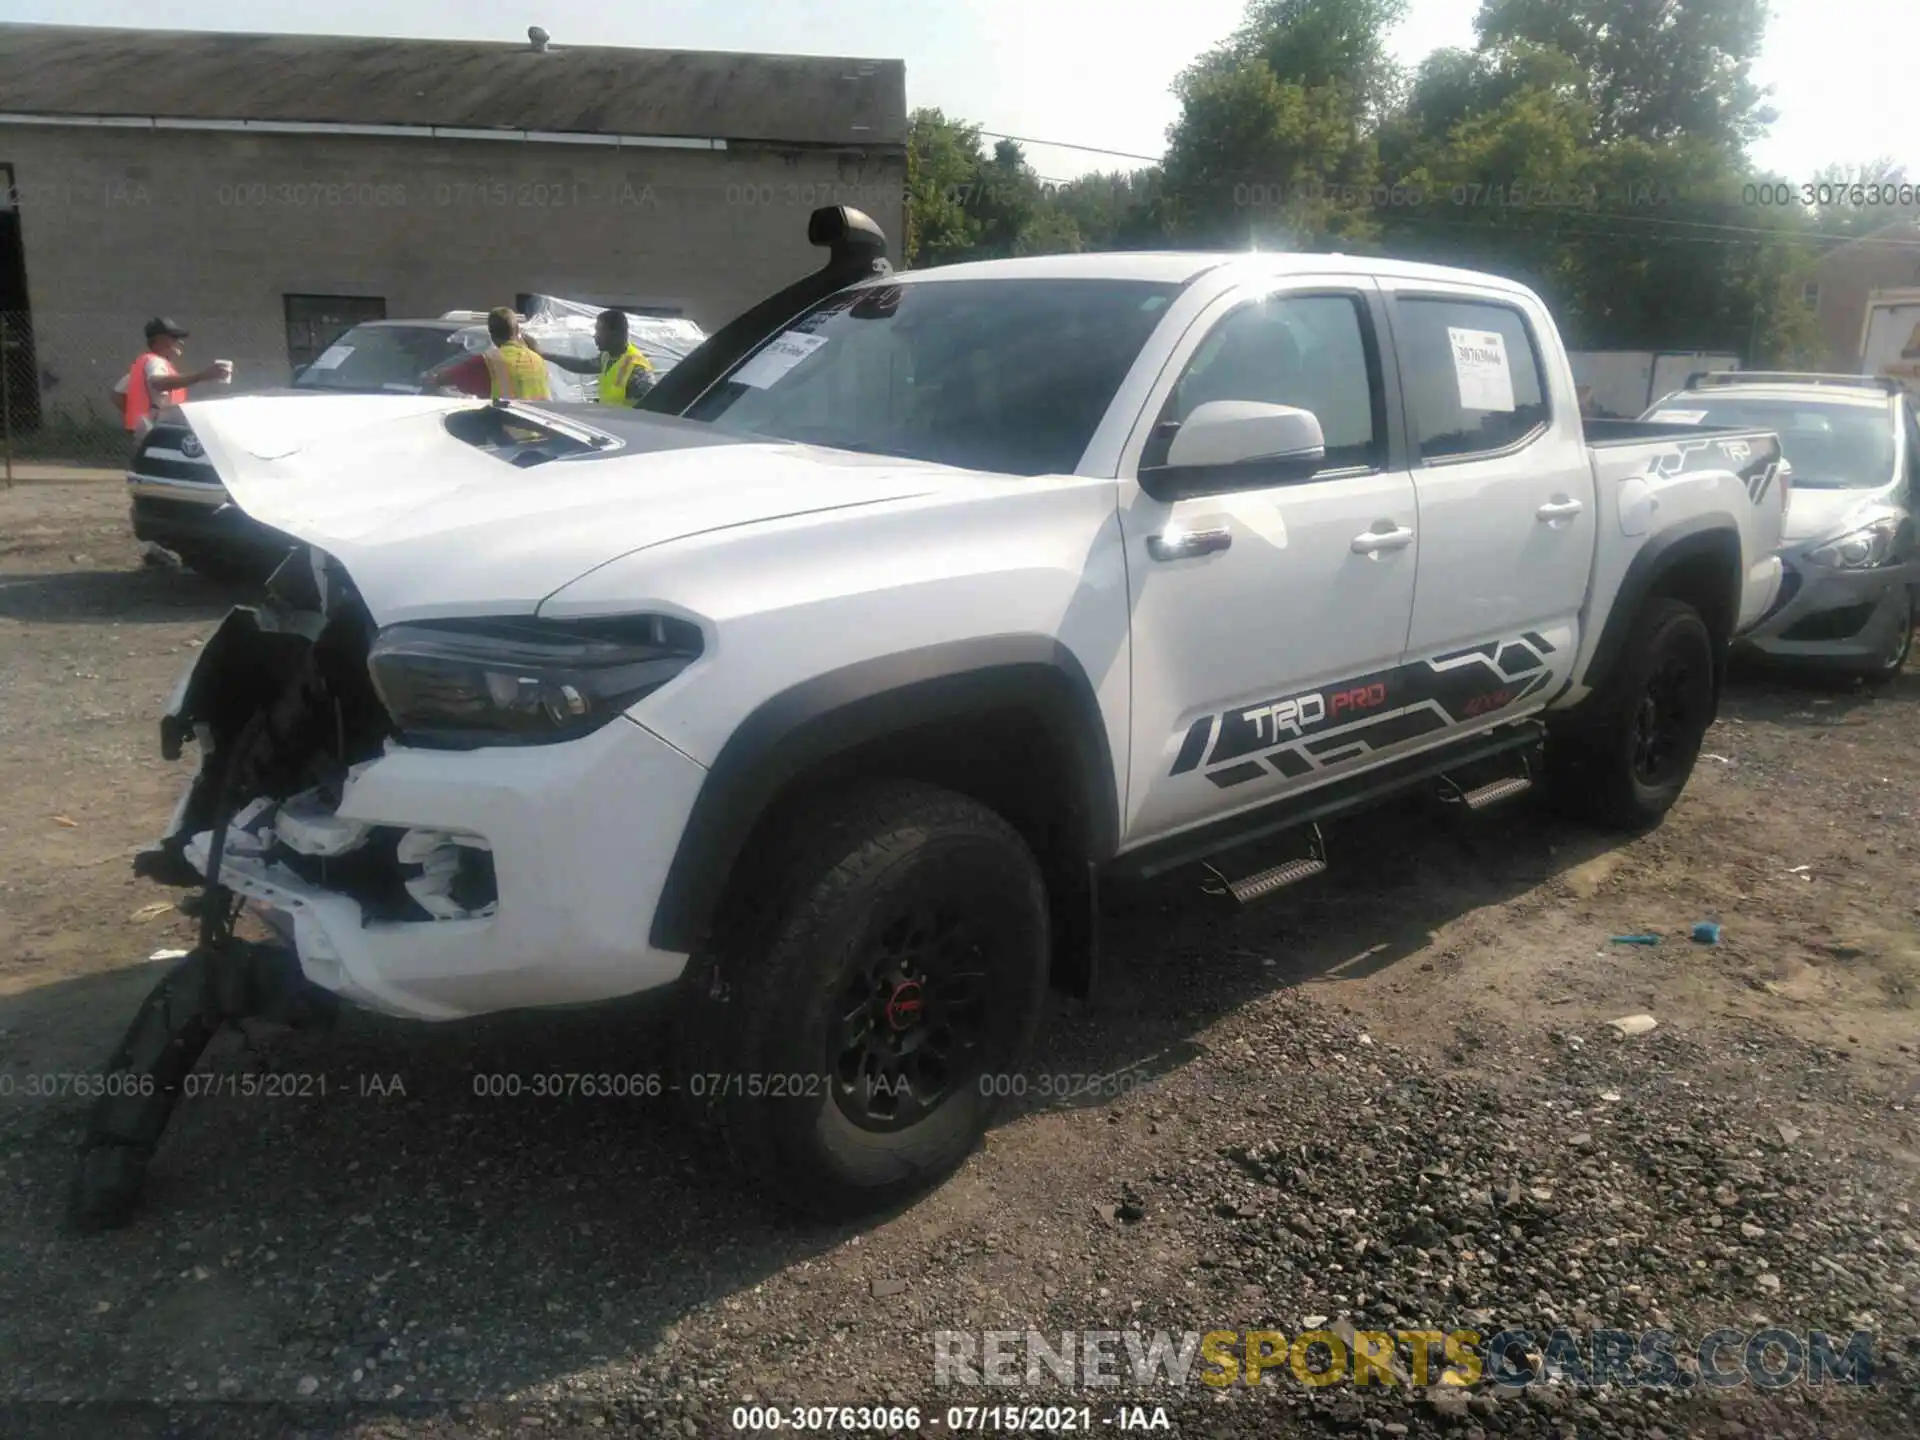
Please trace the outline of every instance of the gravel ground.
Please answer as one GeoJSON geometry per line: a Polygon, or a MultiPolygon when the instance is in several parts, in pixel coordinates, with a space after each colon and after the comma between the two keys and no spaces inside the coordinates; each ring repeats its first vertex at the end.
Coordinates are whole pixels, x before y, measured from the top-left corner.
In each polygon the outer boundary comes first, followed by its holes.
{"type": "Polygon", "coordinates": [[[202,1067],[216,1091],[183,1102],[157,1160],[147,1209],[131,1229],[83,1241],[60,1228],[60,1203],[85,1101],[28,1094],[31,1076],[95,1071],[155,974],[145,955],[189,942],[190,925],[126,872],[128,854],[161,826],[185,770],[158,759],[152,723],[166,690],[230,598],[187,575],[139,569],[115,486],[40,484],[0,495],[0,845],[0,1432],[26,1435],[731,1435],[736,1405],[916,1405],[946,1433],[949,1407],[1068,1405],[1104,1434],[1135,1413],[1177,1435],[1895,1436],[1920,1433],[1920,1143],[1915,1132],[1920,842],[1916,679],[1878,695],[1758,674],[1737,683],[1688,797],[1661,830],[1622,846],[1519,806],[1467,821],[1414,804],[1329,830],[1334,873],[1242,915],[1209,909],[1188,880],[1109,901],[1109,983],[1094,1004],[1054,1004],[1023,1096],[949,1185],[903,1213],[836,1230],[800,1226],[736,1187],[659,1099],[487,1098],[479,1076],[657,1071],[662,1017],[644,1006],[423,1028],[350,1014],[329,1034],[227,1036],[202,1067]],[[1395,1357],[1408,1383],[1310,1386],[1280,1364],[1259,1388],[1185,1385],[936,1387],[935,1332],[1226,1331],[1527,1331],[1537,1353],[1557,1329],[1676,1333],[1675,1385],[1417,1386],[1410,1350],[1395,1357]],[[1683,1384],[1698,1339],[1718,1328],[1872,1335],[1873,1388],[1683,1384]],[[1612,946],[1608,936],[1647,929],[1666,937],[1657,947],[1612,946]],[[1628,1039],[1606,1022],[1638,1012],[1660,1023],[1628,1039]],[[1687,943],[1701,918],[1726,926],[1720,946],[1687,943]]]}

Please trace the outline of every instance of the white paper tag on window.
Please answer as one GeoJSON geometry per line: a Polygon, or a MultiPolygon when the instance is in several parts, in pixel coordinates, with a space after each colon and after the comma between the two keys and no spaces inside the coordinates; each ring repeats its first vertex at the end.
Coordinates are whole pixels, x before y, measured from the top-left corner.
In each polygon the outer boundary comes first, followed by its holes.
{"type": "Polygon", "coordinates": [[[1696,425],[1705,419],[1707,412],[1700,410],[1672,409],[1659,409],[1648,418],[1653,422],[1696,425]]]}
{"type": "Polygon", "coordinates": [[[828,337],[788,332],[778,336],[729,378],[735,382],[755,388],[768,388],[821,347],[828,343],[828,337]]]}
{"type": "Polygon", "coordinates": [[[332,345],[312,362],[311,369],[318,370],[328,370],[339,367],[354,353],[355,346],[332,345]]]}
{"type": "Polygon", "coordinates": [[[1511,412],[1516,408],[1504,337],[1499,332],[1485,332],[1448,327],[1461,405],[1465,410],[1511,412]]]}

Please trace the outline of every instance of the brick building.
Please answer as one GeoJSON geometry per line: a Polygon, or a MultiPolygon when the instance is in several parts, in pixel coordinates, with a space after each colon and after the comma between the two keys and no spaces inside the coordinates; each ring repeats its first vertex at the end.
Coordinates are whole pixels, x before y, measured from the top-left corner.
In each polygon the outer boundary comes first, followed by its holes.
{"type": "Polygon", "coordinates": [[[1861,343],[1868,299],[1872,291],[1920,286],[1920,222],[1903,219],[1827,251],[1816,264],[1816,290],[1812,296],[1829,367],[1837,372],[1854,373],[1861,365],[1861,343]]]}
{"type": "Polygon", "coordinates": [[[346,325],[368,317],[429,316],[547,293],[693,319],[710,330],[820,261],[805,239],[806,217],[818,204],[851,203],[870,212],[898,245],[904,220],[906,117],[903,64],[898,61],[581,47],[535,39],[515,44],[0,25],[0,278],[0,312],[12,315],[15,424],[45,413],[104,414],[103,395],[142,346],[141,323],[159,313],[192,328],[190,360],[235,359],[241,388],[281,384],[346,325]]]}

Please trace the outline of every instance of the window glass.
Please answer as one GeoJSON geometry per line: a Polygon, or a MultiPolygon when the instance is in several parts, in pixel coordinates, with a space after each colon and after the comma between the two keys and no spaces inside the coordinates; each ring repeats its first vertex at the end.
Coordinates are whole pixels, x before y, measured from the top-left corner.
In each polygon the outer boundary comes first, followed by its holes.
{"type": "Polygon", "coordinates": [[[1884,403],[1862,404],[1843,400],[1695,395],[1670,407],[1699,416],[1693,423],[1719,428],[1772,430],[1779,438],[1783,454],[1793,468],[1793,486],[1799,489],[1877,488],[1886,486],[1899,475],[1895,467],[1895,433],[1884,403]]]}
{"type": "Polygon", "coordinates": [[[849,449],[905,456],[979,470],[1022,475],[1071,474],[1148,338],[1160,323],[1178,287],[1154,281],[1038,278],[929,281],[860,286],[829,298],[749,357],[687,412],[726,430],[849,449]]]}
{"type": "Polygon", "coordinates": [[[463,353],[458,344],[459,331],[451,325],[372,324],[357,326],[336,337],[294,381],[294,388],[364,392],[417,389],[423,373],[463,353]]]}
{"type": "Polygon", "coordinates": [[[366,321],[386,318],[385,299],[378,297],[352,297],[298,294],[287,294],[283,297],[290,367],[295,369],[311,363],[349,329],[366,321]]]}
{"type": "Polygon", "coordinates": [[[1499,450],[1522,440],[1549,419],[1542,368],[1531,336],[1520,313],[1506,306],[1480,302],[1410,299],[1398,302],[1398,338],[1415,439],[1421,458],[1434,459],[1499,450]]]}
{"type": "Polygon", "coordinates": [[[1181,423],[1201,404],[1224,400],[1252,401],[1307,409],[1318,418],[1326,441],[1328,469],[1383,464],[1384,406],[1370,336],[1358,296],[1282,296],[1236,309],[1220,321],[1197,349],[1160,415],[1163,440],[1168,422],[1181,423]]]}

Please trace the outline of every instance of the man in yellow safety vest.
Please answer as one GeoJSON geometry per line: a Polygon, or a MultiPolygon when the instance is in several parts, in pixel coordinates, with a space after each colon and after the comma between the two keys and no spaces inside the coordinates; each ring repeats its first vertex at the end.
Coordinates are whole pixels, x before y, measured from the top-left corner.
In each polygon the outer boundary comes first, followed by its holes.
{"type": "Polygon", "coordinates": [[[652,386],[656,380],[651,363],[630,339],[627,315],[615,308],[600,312],[595,321],[595,343],[599,355],[591,359],[556,356],[547,357],[552,364],[571,373],[597,376],[596,397],[599,403],[632,407],[652,386]]]}
{"type": "Polygon", "coordinates": [[[492,398],[545,400],[551,398],[545,361],[538,351],[525,342],[521,334],[519,318],[511,308],[502,306],[489,311],[487,324],[493,348],[481,352],[488,370],[492,398]]]}

